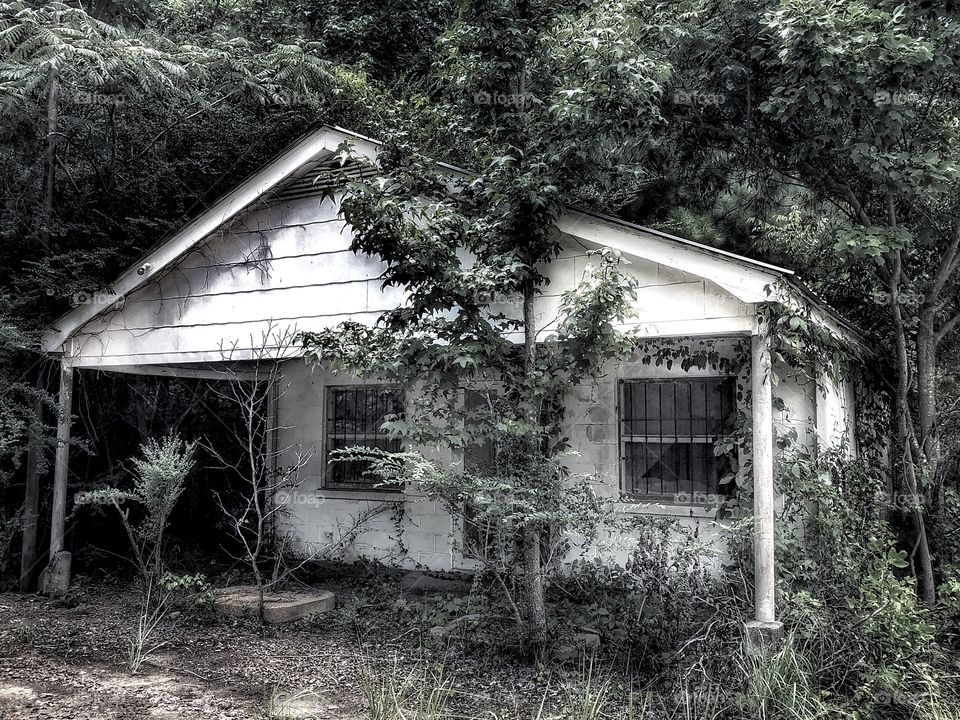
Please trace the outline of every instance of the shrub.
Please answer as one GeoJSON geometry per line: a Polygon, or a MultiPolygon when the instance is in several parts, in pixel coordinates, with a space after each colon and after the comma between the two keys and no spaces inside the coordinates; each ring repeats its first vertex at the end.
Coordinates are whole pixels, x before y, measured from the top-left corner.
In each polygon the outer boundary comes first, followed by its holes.
{"type": "MultiPolygon", "coordinates": [[[[837,716],[844,716],[837,708],[846,708],[851,717],[884,717],[892,713],[912,717],[933,717],[954,702],[933,678],[943,674],[946,665],[934,623],[938,615],[918,601],[914,579],[906,574],[910,564],[908,553],[896,547],[888,521],[890,506],[884,469],[865,458],[850,462],[841,450],[814,456],[800,448],[779,469],[778,480],[787,500],[778,531],[778,559],[783,580],[781,587],[782,618],[791,632],[787,647],[790,657],[776,657],[787,677],[778,679],[780,689],[785,681],[800,694],[830,699],[837,716]]],[[[823,711],[818,701],[805,702],[798,715],[823,711]]],[[[758,668],[749,666],[747,675],[762,683],[758,668]]],[[[948,600],[939,613],[950,614],[948,600]]]]}
{"type": "Polygon", "coordinates": [[[157,583],[164,573],[163,555],[165,536],[171,514],[183,491],[186,478],[193,467],[196,443],[185,443],[173,434],[159,440],[151,439],[142,446],[143,457],[133,459],[133,488],[126,490],[111,487],[76,494],[75,504],[78,508],[86,505],[113,507],[117,513],[129,540],[133,561],[145,583],[157,583]],[[139,521],[131,520],[130,507],[131,503],[139,509],[139,521]]]}
{"type": "Polygon", "coordinates": [[[736,640],[741,612],[746,606],[732,591],[730,578],[722,572],[710,570],[707,563],[711,551],[688,530],[670,518],[641,517],[634,520],[634,534],[638,541],[626,566],[614,565],[602,559],[574,562],[569,573],[555,579],[551,595],[557,618],[555,634],[578,628],[588,628],[601,635],[601,646],[630,658],[631,663],[641,672],[657,673],[681,663],[690,652],[701,657],[736,640]]]}
{"type": "Polygon", "coordinates": [[[87,505],[113,507],[118,514],[129,541],[133,562],[138,571],[141,588],[140,611],[129,641],[127,664],[130,672],[135,674],[149,655],[165,643],[154,641],[155,632],[169,611],[172,598],[183,591],[196,592],[202,597],[209,595],[209,587],[202,576],[178,576],[167,572],[164,560],[165,536],[171,514],[183,490],[186,478],[193,467],[196,443],[185,443],[172,434],[159,441],[151,439],[142,448],[143,457],[134,459],[133,485],[131,489],[106,488],[77,494],[76,507],[87,505]],[[139,521],[131,521],[129,503],[139,508],[139,521]]]}

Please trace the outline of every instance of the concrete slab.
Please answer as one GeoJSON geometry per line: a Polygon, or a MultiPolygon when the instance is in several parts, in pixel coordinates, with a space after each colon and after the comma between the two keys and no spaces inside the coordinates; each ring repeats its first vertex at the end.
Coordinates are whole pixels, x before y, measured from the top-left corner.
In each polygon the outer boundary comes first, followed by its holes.
{"type": "MultiPolygon", "coordinates": [[[[284,590],[267,592],[264,599],[264,621],[270,624],[275,624],[295,621],[310,616],[325,613],[335,608],[335,595],[331,592],[323,590],[284,590]]],[[[214,604],[219,612],[232,617],[258,617],[258,594],[255,586],[232,586],[219,591],[214,604]]]]}

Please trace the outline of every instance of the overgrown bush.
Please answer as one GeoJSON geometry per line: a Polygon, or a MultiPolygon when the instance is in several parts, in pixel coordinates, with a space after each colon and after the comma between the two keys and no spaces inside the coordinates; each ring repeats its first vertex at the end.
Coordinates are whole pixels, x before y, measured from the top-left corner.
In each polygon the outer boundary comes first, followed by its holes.
{"type": "Polygon", "coordinates": [[[778,560],[781,577],[780,596],[781,616],[790,632],[783,650],[764,659],[765,665],[745,661],[739,665],[750,696],[766,705],[752,708],[764,717],[783,718],[829,717],[873,718],[892,717],[938,718],[956,716],[957,689],[935,679],[952,676],[934,623],[953,613],[949,598],[937,609],[927,607],[919,600],[911,573],[909,551],[896,546],[889,524],[890,513],[895,512],[884,467],[868,458],[848,459],[843,449],[815,455],[798,448],[780,466],[777,479],[786,502],[778,527],[778,560]]]}
{"type": "Polygon", "coordinates": [[[193,467],[196,443],[185,443],[173,434],[159,440],[151,439],[142,446],[142,457],[133,459],[133,484],[130,489],[106,488],[76,494],[75,507],[94,506],[112,507],[118,515],[129,542],[132,562],[137,569],[141,593],[140,611],[129,641],[127,665],[131,673],[136,673],[148,656],[165,643],[153,641],[156,631],[168,613],[176,597],[185,593],[202,598],[209,594],[209,587],[203,575],[176,575],[167,570],[164,553],[166,534],[171,514],[183,490],[186,479],[193,467]],[[130,516],[133,508],[137,516],[130,516]]]}
{"type": "Polygon", "coordinates": [[[943,579],[953,576],[960,576],[960,494],[956,489],[944,488],[942,500],[937,507],[929,509],[928,531],[932,548],[938,559],[938,563],[943,579]]]}
{"type": "Polygon", "coordinates": [[[632,665],[643,673],[656,673],[681,663],[686,649],[695,648],[699,654],[707,647],[734,637],[744,601],[737,599],[730,586],[730,578],[710,566],[711,548],[698,540],[693,532],[670,518],[641,515],[633,520],[631,532],[637,542],[625,566],[617,566],[604,559],[574,562],[568,574],[556,579],[553,592],[561,628],[587,627],[600,634],[603,647],[629,657],[632,665]]]}
{"type": "MultiPolygon", "coordinates": [[[[627,694],[635,682],[643,690],[629,702],[635,717],[729,720],[903,719],[932,720],[960,717],[955,667],[950,660],[960,628],[960,577],[945,576],[936,608],[919,601],[909,567],[909,548],[898,548],[889,527],[890,498],[883,469],[862,457],[851,461],[840,451],[813,456],[798,449],[780,465],[778,481],[786,499],[778,524],[779,566],[778,606],[788,634],[780,647],[759,649],[746,644],[741,623],[752,615],[749,566],[717,567],[696,535],[669,518],[641,516],[629,533],[637,540],[631,559],[622,567],[601,559],[576,561],[564,573],[550,578],[547,595],[551,618],[550,639],[554,648],[581,632],[597,633],[602,641],[597,656],[607,674],[617,672],[617,693],[627,694]]],[[[494,573],[479,572],[470,595],[416,599],[384,592],[381,605],[355,604],[355,623],[368,629],[375,616],[422,629],[409,637],[427,640],[430,627],[446,626],[451,630],[439,637],[440,648],[492,654],[501,662],[510,655],[512,611],[494,573]]],[[[617,717],[621,709],[607,690],[605,675],[581,698],[604,717],[617,717]]],[[[576,717],[581,706],[571,704],[560,712],[562,717],[576,717]]]]}
{"type": "Polygon", "coordinates": [[[631,666],[675,698],[712,698],[709,707],[698,709],[712,718],[790,720],[821,718],[881,719],[890,717],[938,720],[960,716],[956,671],[949,661],[960,627],[960,578],[945,577],[937,607],[926,607],[918,598],[910,567],[909,549],[897,548],[889,524],[891,501],[884,469],[862,457],[851,461],[842,450],[813,455],[798,448],[779,465],[778,482],[786,501],[778,523],[779,605],[788,634],[782,646],[760,651],[745,644],[741,622],[750,616],[748,578],[727,569],[712,575],[704,566],[705,548],[668,519],[642,518],[634,530],[640,541],[628,566],[619,569],[599,562],[581,563],[554,588],[562,593],[563,619],[568,626],[590,626],[602,635],[605,645],[629,649],[631,666]]]}
{"type": "Polygon", "coordinates": [[[938,604],[936,608],[936,624],[938,640],[955,652],[960,648],[960,572],[947,577],[938,590],[938,604]]]}
{"type": "Polygon", "coordinates": [[[163,555],[167,529],[172,512],[183,491],[186,478],[193,467],[196,443],[185,443],[172,434],[160,440],[150,439],[142,447],[143,458],[132,459],[132,487],[128,489],[111,487],[80,493],[75,496],[75,508],[87,506],[111,507],[116,511],[129,541],[131,552],[131,559],[138,571],[142,582],[156,584],[164,573],[163,555]]]}

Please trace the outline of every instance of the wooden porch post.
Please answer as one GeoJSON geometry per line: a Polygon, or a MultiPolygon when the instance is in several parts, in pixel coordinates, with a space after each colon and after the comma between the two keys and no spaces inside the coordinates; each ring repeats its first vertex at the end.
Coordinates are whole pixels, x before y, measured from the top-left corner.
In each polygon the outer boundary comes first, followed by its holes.
{"type": "Polygon", "coordinates": [[[753,455],[755,596],[754,601],[754,619],[747,624],[748,638],[758,643],[778,639],[783,625],[776,620],[775,603],[774,468],[771,339],[768,324],[761,319],[757,333],[753,336],[751,358],[753,455]]]}
{"type": "Polygon", "coordinates": [[[69,586],[70,576],[71,553],[64,551],[65,521],[71,428],[73,383],[73,367],[69,358],[64,358],[61,362],[56,453],[55,455],[49,563],[41,579],[41,589],[44,594],[57,594],[65,592],[69,586]]]}

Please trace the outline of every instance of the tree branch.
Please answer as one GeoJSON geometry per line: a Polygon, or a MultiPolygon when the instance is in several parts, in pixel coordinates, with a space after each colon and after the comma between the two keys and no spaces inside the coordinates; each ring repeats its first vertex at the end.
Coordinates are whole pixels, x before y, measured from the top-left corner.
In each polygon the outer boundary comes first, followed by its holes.
{"type": "Polygon", "coordinates": [[[960,321],[960,313],[957,313],[946,321],[936,333],[935,336],[935,343],[940,344],[946,337],[950,333],[954,330],[960,321]]]}
{"type": "Polygon", "coordinates": [[[955,229],[951,242],[939,265],[935,276],[925,297],[924,305],[926,309],[935,308],[939,297],[958,265],[958,250],[960,250],[960,222],[958,222],[955,229]]]}

